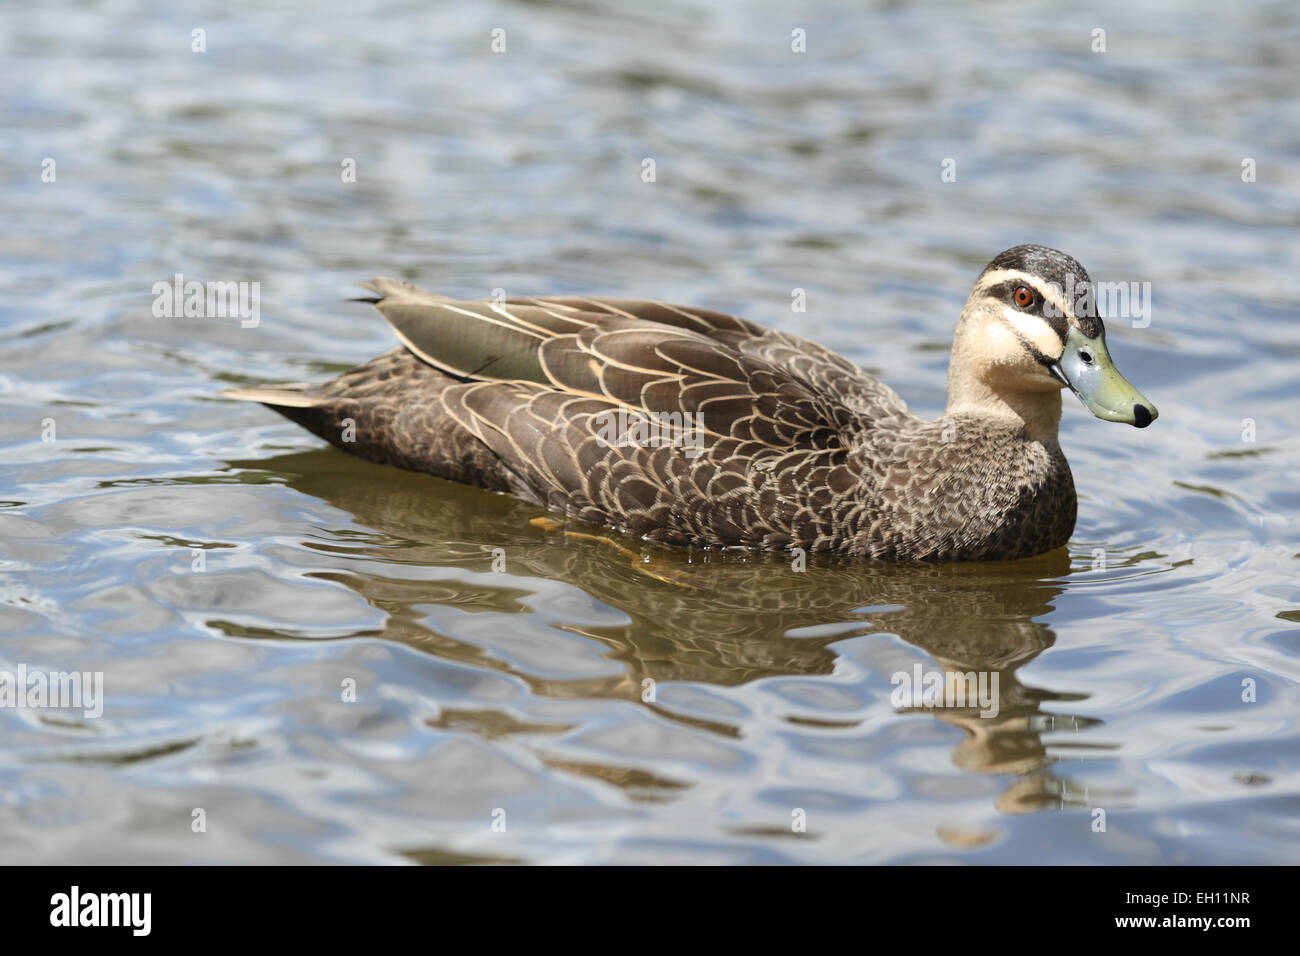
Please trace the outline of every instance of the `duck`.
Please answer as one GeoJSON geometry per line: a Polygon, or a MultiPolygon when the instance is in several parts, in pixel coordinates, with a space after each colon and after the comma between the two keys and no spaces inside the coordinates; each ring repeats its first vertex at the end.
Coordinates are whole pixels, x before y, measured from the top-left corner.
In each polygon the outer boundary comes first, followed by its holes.
{"type": "Polygon", "coordinates": [[[228,389],[224,396],[262,403],[348,454],[513,496],[568,519],[673,548],[782,551],[897,563],[1011,560],[1036,556],[1066,546],[1077,520],[1077,492],[1058,437],[1065,388],[1099,419],[1145,428],[1159,416],[1155,406],[1119,373],[1110,356],[1089,275],[1075,259],[1055,249],[1029,243],[1004,250],[981,271],[958,318],[950,354],[946,410],[934,421],[914,415],[894,390],[832,350],[793,334],[720,312],[658,301],[570,296],[456,300],[389,277],[360,283],[373,294],[364,297],[392,327],[400,346],[323,384],[296,383],[228,389]]]}

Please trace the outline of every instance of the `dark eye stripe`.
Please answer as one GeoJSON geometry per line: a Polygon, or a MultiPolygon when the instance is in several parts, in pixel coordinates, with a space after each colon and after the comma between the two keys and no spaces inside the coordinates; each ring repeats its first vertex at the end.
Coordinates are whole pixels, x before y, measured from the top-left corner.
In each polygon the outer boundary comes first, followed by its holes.
{"type": "Polygon", "coordinates": [[[987,293],[1026,313],[1040,317],[1057,335],[1063,343],[1069,330],[1068,321],[1064,316],[1059,314],[1059,309],[1053,309],[1051,314],[1044,314],[1044,301],[1041,291],[1022,279],[1010,279],[989,288],[987,293]],[[1035,295],[1035,301],[1029,308],[1022,308],[1015,301],[1015,291],[1022,287],[1028,287],[1035,295]]]}

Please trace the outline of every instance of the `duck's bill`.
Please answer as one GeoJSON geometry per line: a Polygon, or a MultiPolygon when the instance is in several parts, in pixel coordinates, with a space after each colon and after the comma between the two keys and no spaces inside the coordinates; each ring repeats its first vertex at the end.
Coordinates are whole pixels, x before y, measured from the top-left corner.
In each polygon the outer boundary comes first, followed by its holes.
{"type": "Polygon", "coordinates": [[[1122,422],[1143,429],[1159,416],[1156,407],[1117,371],[1109,355],[1102,332],[1095,338],[1088,338],[1078,327],[1071,327],[1067,335],[1064,351],[1060,359],[1049,367],[1053,374],[1072,390],[1096,417],[1109,421],[1122,422]]]}

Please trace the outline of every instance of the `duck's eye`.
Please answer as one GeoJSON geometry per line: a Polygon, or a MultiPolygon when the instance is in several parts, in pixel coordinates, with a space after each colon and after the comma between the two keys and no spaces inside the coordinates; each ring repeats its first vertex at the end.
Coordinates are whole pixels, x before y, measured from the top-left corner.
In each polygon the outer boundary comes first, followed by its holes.
{"type": "Polygon", "coordinates": [[[1017,305],[1023,308],[1031,305],[1034,300],[1034,295],[1032,291],[1026,287],[1021,286],[1014,291],[1014,300],[1017,305]]]}
{"type": "Polygon", "coordinates": [[[1090,352],[1086,351],[1082,351],[1079,353],[1082,361],[1086,364],[1093,364],[1093,357],[1090,352]]]}

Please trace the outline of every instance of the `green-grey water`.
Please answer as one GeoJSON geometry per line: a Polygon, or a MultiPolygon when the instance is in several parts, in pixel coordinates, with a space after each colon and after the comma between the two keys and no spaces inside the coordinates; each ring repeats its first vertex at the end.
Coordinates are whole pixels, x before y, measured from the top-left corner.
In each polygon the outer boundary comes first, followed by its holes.
{"type": "Polygon", "coordinates": [[[0,670],[102,672],[104,713],[0,706],[0,862],[670,862],[1293,863],[1300,843],[1300,384],[1300,126],[1295,105],[1300,13],[1292,3],[902,4],[531,3],[158,4],[110,0],[0,10],[0,187],[0,670]],[[1024,241],[1065,249],[1103,281],[1151,283],[1148,315],[1107,320],[1111,354],[1162,413],[1145,431],[1097,421],[1068,397],[1061,437],[1081,496],[1070,548],[1026,562],[905,569],[779,558],[682,554],[541,529],[534,506],[348,457],[263,408],[220,398],[229,385],[325,378],[396,344],[352,283],[388,273],[458,297],[581,293],[658,298],[725,310],[826,343],[886,380],[921,414],[941,414],[950,334],[976,273],[995,252],[1024,241]],[[998,674],[999,714],[897,706],[894,677],[918,668],[998,674]],[[260,320],[156,317],[153,287],[184,278],[260,283],[260,320]]]}

